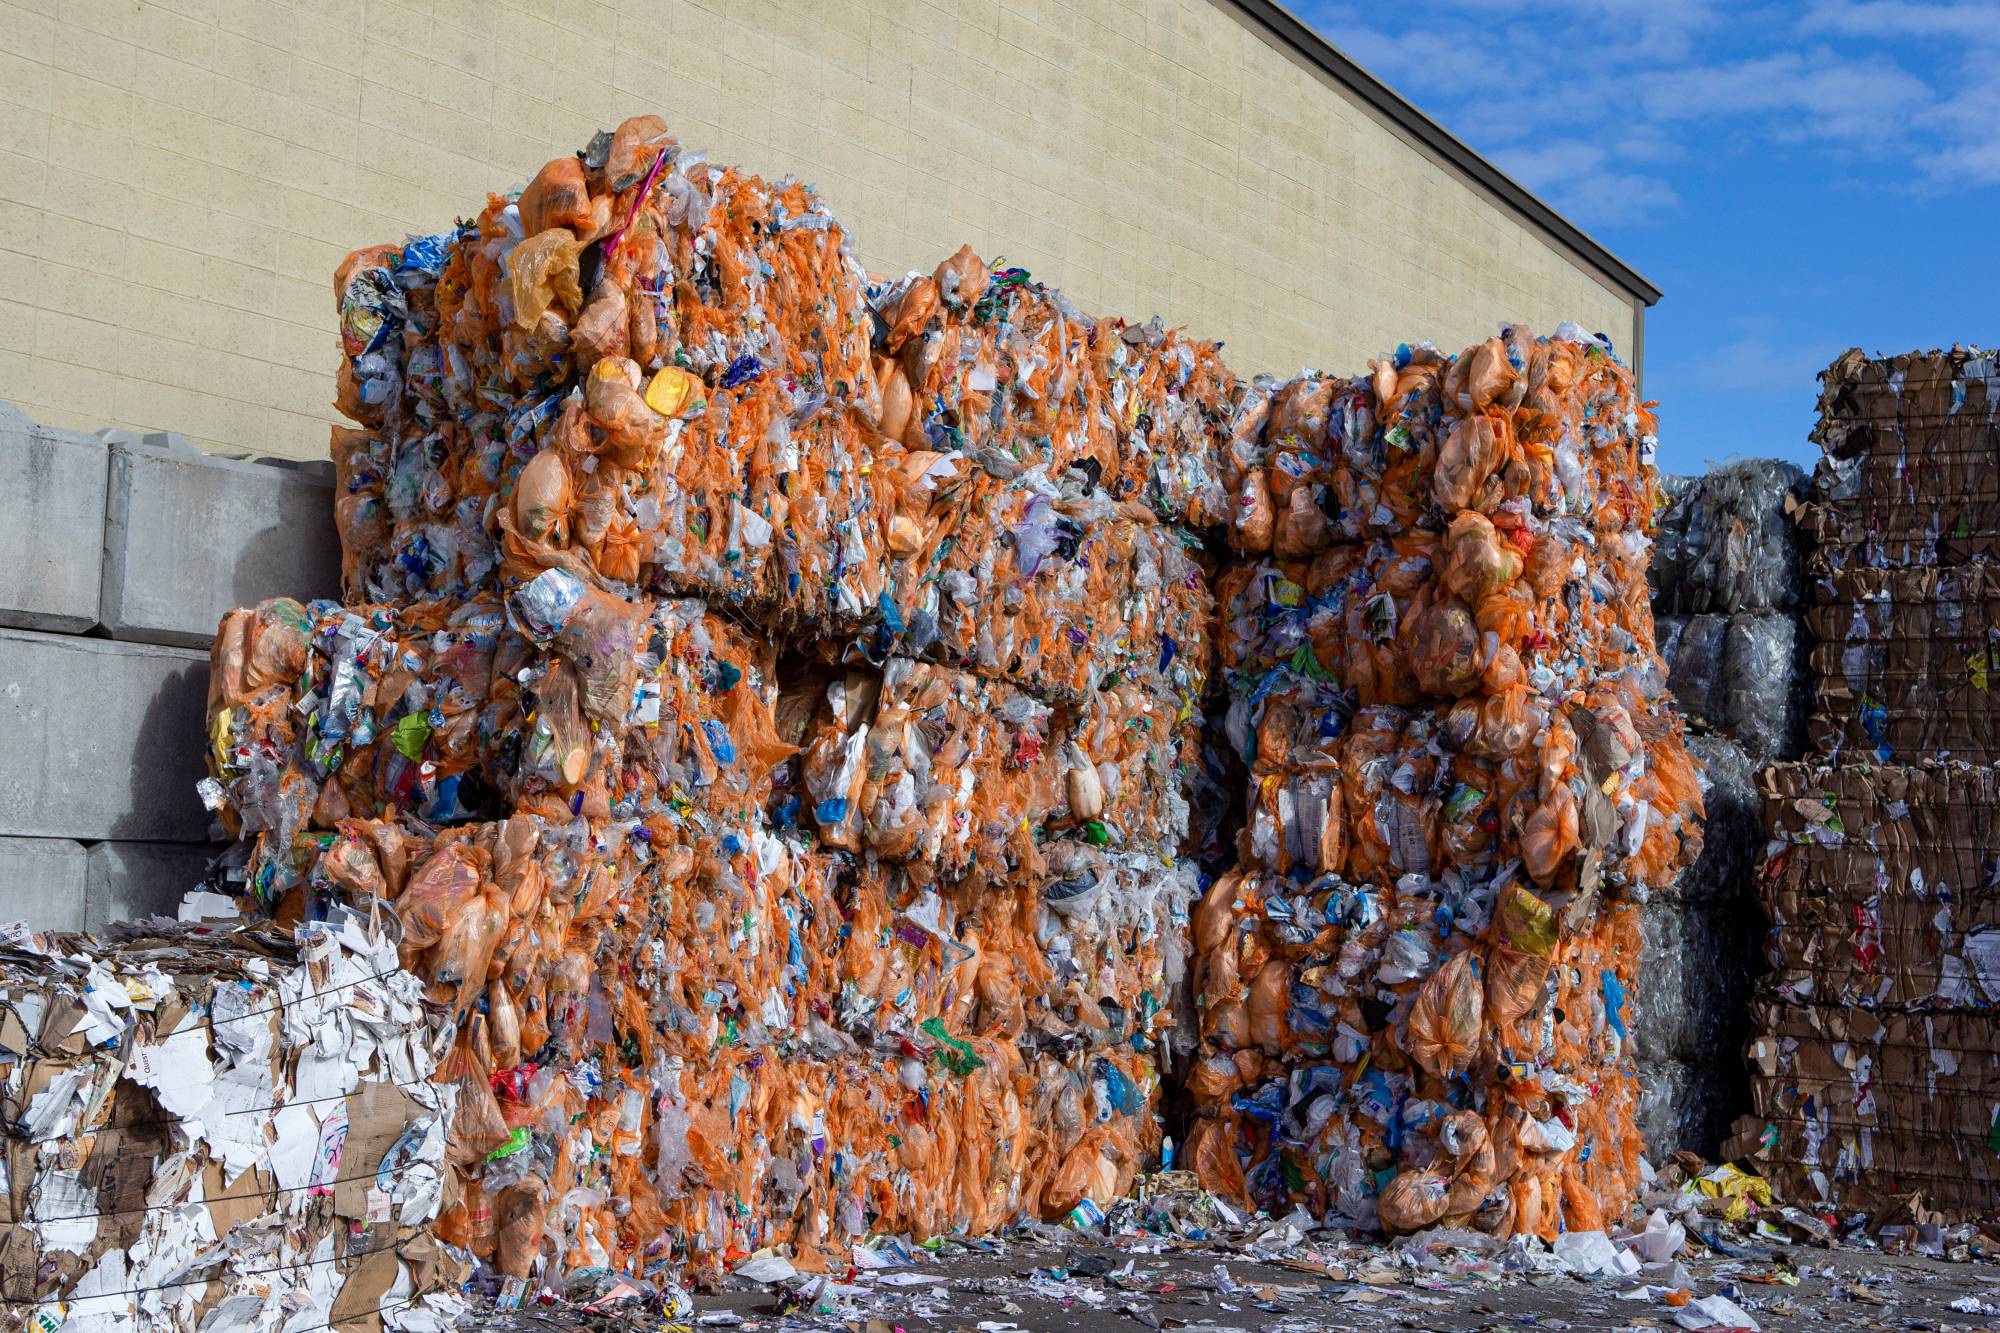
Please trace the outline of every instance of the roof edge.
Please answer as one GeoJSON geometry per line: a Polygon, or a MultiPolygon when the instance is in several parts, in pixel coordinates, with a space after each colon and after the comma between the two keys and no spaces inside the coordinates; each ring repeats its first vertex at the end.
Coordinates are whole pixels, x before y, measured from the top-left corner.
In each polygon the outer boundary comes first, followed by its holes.
{"type": "Polygon", "coordinates": [[[1214,0],[1253,19],[1273,37],[1341,84],[1371,107],[1489,191],[1546,234],[1571,249],[1619,287],[1649,307],[1660,300],[1662,291],[1637,271],[1340,50],[1275,0],[1214,0]]]}

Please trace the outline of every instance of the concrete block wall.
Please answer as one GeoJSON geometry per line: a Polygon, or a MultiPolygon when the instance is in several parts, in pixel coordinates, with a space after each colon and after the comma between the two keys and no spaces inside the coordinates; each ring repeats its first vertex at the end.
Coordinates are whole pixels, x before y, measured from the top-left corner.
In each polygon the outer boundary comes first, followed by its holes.
{"type": "Polygon", "coordinates": [[[99,929],[109,922],[171,911],[222,848],[195,790],[204,770],[208,645],[224,611],[271,596],[337,597],[340,570],[328,465],[236,460],[205,455],[180,437],[105,431],[93,436],[51,428],[0,402],[0,756],[0,921],[24,920],[36,928],[99,929]]]}

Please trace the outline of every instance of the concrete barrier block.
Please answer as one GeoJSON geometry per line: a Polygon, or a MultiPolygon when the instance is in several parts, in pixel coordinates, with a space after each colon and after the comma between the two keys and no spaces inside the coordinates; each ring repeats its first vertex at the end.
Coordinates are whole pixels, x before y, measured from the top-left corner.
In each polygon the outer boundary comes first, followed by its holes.
{"type": "Polygon", "coordinates": [[[174,916],[184,895],[202,880],[211,860],[223,850],[223,846],[200,843],[169,843],[106,841],[91,846],[87,852],[87,881],[85,893],[84,929],[97,933],[111,923],[142,920],[157,915],[174,916]]]}
{"type": "Polygon", "coordinates": [[[69,839],[0,837],[0,922],[23,921],[32,929],[78,930],[84,928],[87,856],[85,847],[69,839]]]}
{"type": "Polygon", "coordinates": [[[226,611],[273,596],[338,597],[340,589],[339,543],[333,521],[331,477],[325,472],[219,459],[153,445],[113,440],[105,513],[101,622],[116,639],[188,646],[206,646],[226,611]]]}
{"type": "Polygon", "coordinates": [[[40,426],[13,406],[0,403],[0,625],[46,631],[81,632],[98,624],[103,551],[100,537],[106,504],[108,448],[90,437],[40,426]]]}
{"type": "Polygon", "coordinates": [[[0,836],[208,842],[211,819],[194,787],[205,774],[205,717],[208,661],[204,651],[0,629],[0,811],[0,836]]]}

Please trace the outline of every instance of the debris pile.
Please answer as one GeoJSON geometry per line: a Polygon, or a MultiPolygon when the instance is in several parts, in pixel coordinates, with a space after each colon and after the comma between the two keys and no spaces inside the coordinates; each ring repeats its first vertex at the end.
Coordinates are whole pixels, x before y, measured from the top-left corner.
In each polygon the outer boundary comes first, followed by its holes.
{"type": "Polygon", "coordinates": [[[13,932],[0,947],[0,1059],[6,1066],[4,1301],[31,1328],[258,1329],[348,1324],[440,1330],[464,1304],[457,1292],[466,1272],[434,1235],[440,1211],[460,1205],[448,1135],[455,1093],[439,1076],[453,1061],[450,1018],[402,968],[384,920],[341,909],[289,931],[229,924],[123,926],[110,938],[13,932]]]}
{"type": "Polygon", "coordinates": [[[1991,915],[2000,809],[1993,768],[2000,715],[1987,692],[1989,556],[2000,527],[1990,460],[2000,381],[1993,356],[1962,348],[1874,360],[1850,350],[1825,371],[1816,438],[1824,453],[1801,525],[1818,544],[1808,558],[1815,759],[1768,769],[1763,778],[1770,840],[1759,880],[1771,973],[1753,1011],[1752,1106],[1729,1150],[1755,1159],[1801,1206],[1871,1212],[1915,1193],[1951,1218],[1990,1216],[1994,1183],[1990,1084],[1999,1056],[1990,1013],[2000,994],[2000,920],[1991,915]]]}
{"type": "Polygon", "coordinates": [[[216,641],[208,798],[248,845],[241,888],[247,907],[284,923],[365,908],[401,921],[400,959],[459,1024],[441,1086],[455,1090],[452,1196],[437,1230],[511,1299],[605,1269],[660,1286],[761,1256],[816,1269],[868,1234],[975,1232],[1109,1206],[1156,1156],[1195,872],[1175,858],[1191,821],[1184,777],[1208,680],[1213,611],[1197,527],[1225,516],[1219,449],[1241,391],[1210,343],[1078,313],[1059,293],[961,251],[928,275],[872,281],[850,260],[840,225],[807,188],[711,165],[639,116],[447,233],[355,253],[335,280],[345,355],[334,444],[346,604],[277,601],[231,613],[216,641]]]}
{"type": "Polygon", "coordinates": [[[1189,1083],[1197,1113],[1188,1160],[1213,1190],[1285,1213],[1294,1205],[1395,1234],[1443,1224],[1503,1236],[1600,1230],[1635,1197],[1641,1179],[1629,999],[1639,987],[1639,903],[1674,880],[1700,850],[1701,793],[1654,645],[1646,572],[1655,503],[1652,415],[1607,347],[1568,325],[1546,340],[1515,327],[1455,358],[1408,346],[1353,381],[1312,375],[1270,389],[1267,409],[1239,414],[1224,465],[1237,504],[1230,535],[1246,559],[1218,581],[1228,740],[1249,770],[1251,791],[1238,864],[1211,887],[1194,914],[1195,994],[1203,1043],[1189,1083]]]}

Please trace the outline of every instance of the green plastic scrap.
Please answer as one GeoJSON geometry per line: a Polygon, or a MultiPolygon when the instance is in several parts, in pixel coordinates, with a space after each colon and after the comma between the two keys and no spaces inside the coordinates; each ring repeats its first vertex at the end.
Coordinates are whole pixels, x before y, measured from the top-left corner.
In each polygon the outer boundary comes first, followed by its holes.
{"type": "Polygon", "coordinates": [[[969,1043],[951,1036],[940,1018],[934,1016],[921,1024],[921,1030],[939,1043],[939,1049],[934,1053],[953,1074],[964,1077],[986,1066],[985,1061],[974,1053],[969,1043]]]}
{"type": "Polygon", "coordinates": [[[532,1142],[532,1133],[525,1127],[517,1127],[512,1131],[507,1142],[487,1155],[485,1160],[489,1162],[496,1161],[512,1156],[528,1148],[532,1142]]]}
{"type": "Polygon", "coordinates": [[[392,745],[405,758],[413,762],[420,760],[432,731],[427,715],[418,711],[403,716],[393,727],[390,738],[392,745]]]}

